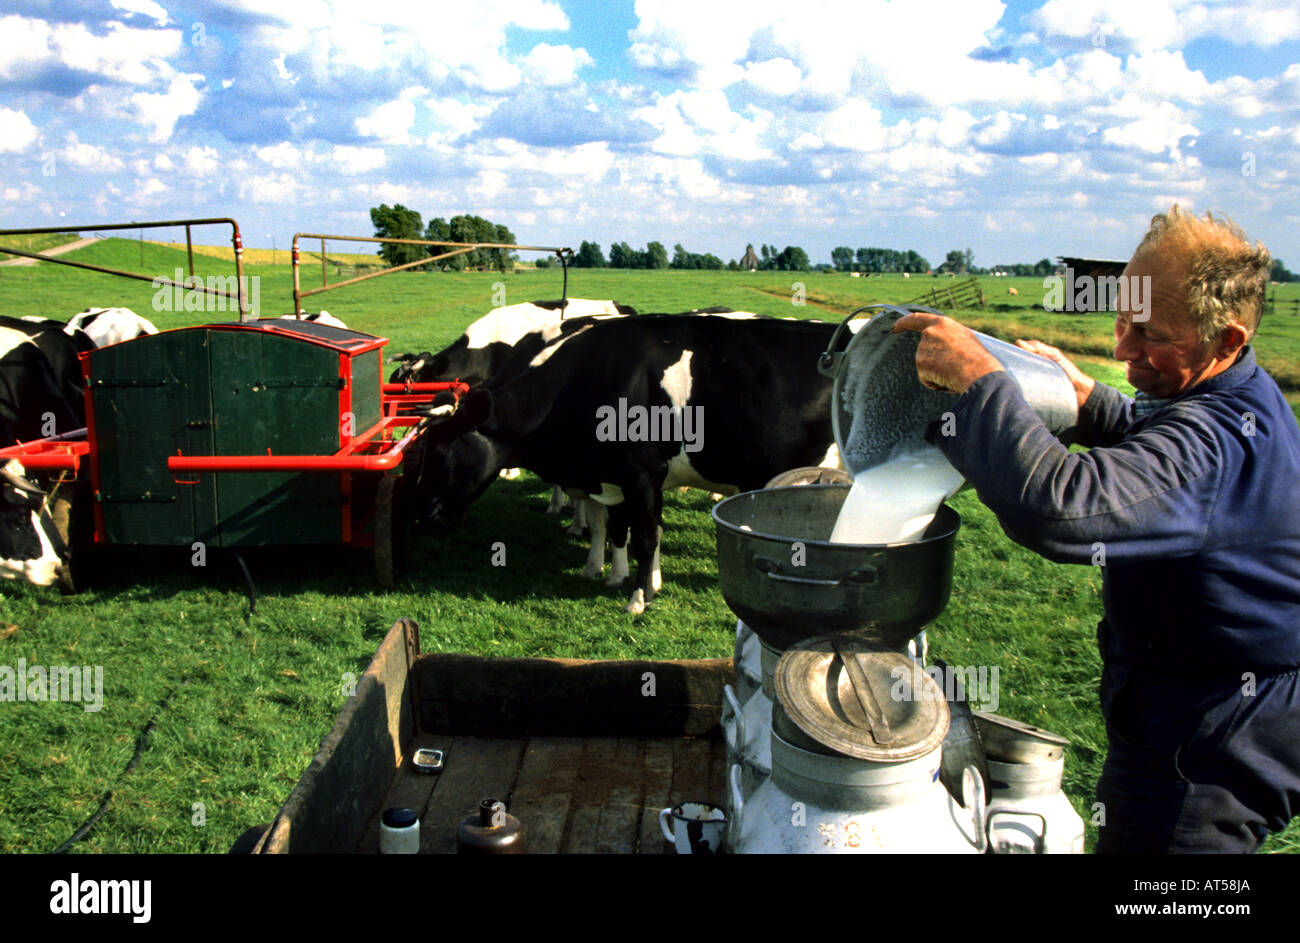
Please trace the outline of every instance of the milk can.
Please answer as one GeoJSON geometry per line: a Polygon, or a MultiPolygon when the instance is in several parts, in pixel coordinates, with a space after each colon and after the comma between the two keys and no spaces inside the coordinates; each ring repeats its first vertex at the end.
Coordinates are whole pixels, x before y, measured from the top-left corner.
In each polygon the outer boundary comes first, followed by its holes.
{"type": "Polygon", "coordinates": [[[1084,850],[1084,822],[1062,791],[1066,739],[1036,727],[993,714],[973,712],[986,752],[990,783],[990,797],[985,818],[985,827],[990,851],[994,853],[1065,854],[1082,854],[1084,850]]]}
{"type": "MultiPolygon", "coordinates": [[[[832,420],[835,437],[844,465],[852,475],[905,454],[921,453],[933,448],[925,440],[926,429],[951,409],[959,394],[932,390],[922,385],[917,375],[915,358],[921,335],[913,331],[892,334],[893,324],[911,312],[943,314],[934,309],[916,305],[901,306],[878,304],[857,310],[843,321],[819,361],[818,371],[833,379],[832,420]],[[877,312],[852,338],[842,353],[834,351],[839,337],[850,321],[863,312],[877,312]]],[[[1025,400],[1055,435],[1066,437],[1077,423],[1077,396],[1063,368],[1045,358],[983,334],[975,333],[976,340],[1001,363],[1020,388],[1025,400]]]]}
{"type": "Polygon", "coordinates": [[[730,851],[740,853],[978,853],[984,849],[982,786],[973,771],[967,778],[970,811],[961,808],[937,780],[941,745],[949,722],[942,690],[913,660],[900,653],[872,651],[869,642],[843,636],[809,639],[785,651],[776,670],[771,742],[772,775],[747,798],[742,794],[742,767],[729,769],[730,851]]]}

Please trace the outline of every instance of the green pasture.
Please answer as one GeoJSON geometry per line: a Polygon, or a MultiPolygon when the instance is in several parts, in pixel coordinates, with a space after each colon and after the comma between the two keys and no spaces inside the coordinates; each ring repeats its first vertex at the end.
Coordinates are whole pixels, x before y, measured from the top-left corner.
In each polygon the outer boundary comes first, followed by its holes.
{"type": "MultiPolygon", "coordinates": [[[[550,489],[529,475],[495,484],[459,524],[416,538],[410,571],[394,592],[376,591],[367,556],[325,547],[289,554],[273,550],[247,555],[259,598],[250,618],[241,575],[217,555],[193,568],[188,552],[115,550],[95,586],[77,597],[6,581],[0,587],[0,664],[103,666],[103,710],[87,713],[79,703],[0,703],[0,852],[49,852],[69,839],[111,793],[107,811],[73,852],[223,852],[246,827],[269,821],[305,768],[387,628],[402,615],[419,621],[424,649],[510,656],[685,658],[730,656],[736,623],[717,591],[714,536],[707,494],[673,492],[665,496],[664,589],[643,616],[622,613],[627,592],[580,578],[586,546],[543,513],[550,489]],[[496,541],[506,545],[506,566],[491,565],[496,541]]],[[[930,631],[931,653],[956,666],[998,666],[1000,712],[1070,737],[1065,789],[1087,822],[1106,743],[1095,696],[1100,669],[1093,632],[1101,611],[1100,576],[1093,568],[1055,565],[1011,543],[969,490],[951,501],[963,518],[951,603],[930,631]]],[[[837,318],[868,302],[914,299],[936,281],[928,278],[861,278],[823,274],[572,270],[570,296],[617,299],[642,311],[672,311],[717,304],[779,316],[837,318]]],[[[351,326],[391,338],[391,351],[438,350],[495,304],[560,297],[561,272],[529,269],[512,273],[403,273],[307,299],[308,310],[327,309],[351,326]]],[[[42,263],[0,270],[0,313],[65,318],[88,306],[126,305],[163,328],[235,318],[235,313],[155,310],[153,286],[42,263]]],[[[1035,336],[1079,354],[1082,367],[1100,379],[1122,385],[1122,371],[1106,359],[1111,323],[1104,315],[1051,315],[1041,312],[1042,280],[984,278],[988,308],[956,314],[980,329],[1006,337],[1035,336]]],[[[84,261],[164,274],[185,263],[185,252],[128,240],[109,240],[69,254],[84,261]]],[[[1297,394],[1300,317],[1266,318],[1256,341],[1261,358],[1297,394]]],[[[290,266],[251,266],[265,315],[291,311],[290,266]]],[[[1269,852],[1300,852],[1300,824],[1267,844],[1269,852]]],[[[230,275],[230,265],[196,254],[199,275],[230,275]]],[[[304,269],[304,287],[319,284],[319,269],[304,269]]],[[[1300,297],[1297,285],[1278,289],[1280,299],[1300,297]]]]}

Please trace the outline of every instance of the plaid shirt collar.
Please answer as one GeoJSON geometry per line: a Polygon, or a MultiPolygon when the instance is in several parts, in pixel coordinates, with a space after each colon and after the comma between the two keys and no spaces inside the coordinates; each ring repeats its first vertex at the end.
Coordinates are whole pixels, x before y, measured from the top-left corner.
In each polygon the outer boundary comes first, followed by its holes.
{"type": "Polygon", "coordinates": [[[1135,418],[1140,419],[1145,418],[1172,402],[1172,398],[1161,399],[1152,397],[1140,391],[1135,394],[1134,401],[1135,418]]]}

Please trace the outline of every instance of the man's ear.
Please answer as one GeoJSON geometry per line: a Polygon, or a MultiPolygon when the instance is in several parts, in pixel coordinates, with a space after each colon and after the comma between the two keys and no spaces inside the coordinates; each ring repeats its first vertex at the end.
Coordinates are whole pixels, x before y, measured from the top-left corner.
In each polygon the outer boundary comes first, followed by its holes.
{"type": "Polygon", "coordinates": [[[1232,320],[1221,334],[1217,342],[1217,355],[1219,359],[1231,360],[1235,358],[1243,347],[1249,343],[1250,335],[1246,328],[1238,322],[1232,320]]]}

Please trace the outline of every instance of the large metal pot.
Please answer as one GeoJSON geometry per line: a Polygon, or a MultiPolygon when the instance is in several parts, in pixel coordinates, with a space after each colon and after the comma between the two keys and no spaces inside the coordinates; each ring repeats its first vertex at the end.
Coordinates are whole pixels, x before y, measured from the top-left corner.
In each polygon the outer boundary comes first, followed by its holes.
{"type": "Polygon", "coordinates": [[[848,633],[891,651],[901,651],[921,628],[939,616],[948,602],[953,570],[955,536],[961,522],[957,513],[944,506],[919,542],[882,545],[832,544],[828,540],[850,487],[843,485],[810,485],[740,493],[719,503],[713,509],[717,535],[720,591],[731,610],[771,647],[783,651],[805,638],[848,633]]]}

